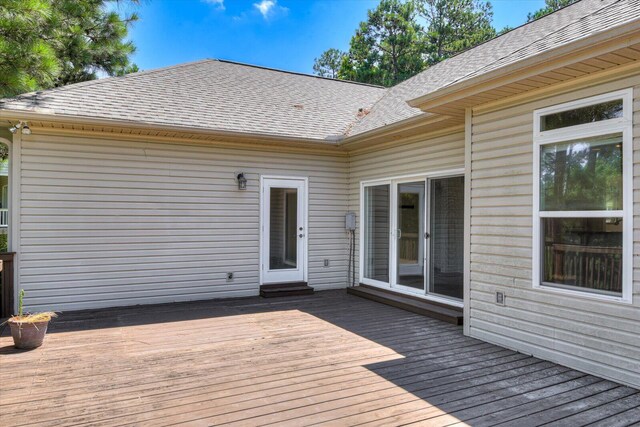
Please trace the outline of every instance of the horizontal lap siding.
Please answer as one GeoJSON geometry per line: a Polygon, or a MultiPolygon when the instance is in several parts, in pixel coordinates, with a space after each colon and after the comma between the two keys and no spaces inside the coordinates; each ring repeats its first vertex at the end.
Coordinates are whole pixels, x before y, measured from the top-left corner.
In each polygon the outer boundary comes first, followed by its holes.
{"type": "Polygon", "coordinates": [[[470,332],[472,336],[494,342],[599,375],[640,386],[640,226],[638,219],[640,207],[640,76],[565,95],[483,114],[474,114],[472,122],[471,207],[471,258],[470,332]],[[532,257],[533,110],[627,87],[635,87],[634,98],[634,174],[635,202],[634,293],[632,305],[601,302],[533,289],[531,281],[532,257]],[[506,293],[506,307],[494,304],[496,290],[506,293]]]}
{"type": "Polygon", "coordinates": [[[262,151],[208,146],[177,145],[39,135],[31,135],[22,141],[21,181],[20,284],[27,293],[25,304],[32,310],[49,308],[61,310],[257,295],[259,283],[259,175],[307,176],[309,181],[309,283],[317,289],[345,287],[347,252],[343,221],[348,202],[346,158],[330,155],[288,153],[281,150],[262,151]],[[240,171],[245,172],[249,183],[246,191],[238,191],[233,175],[240,171]],[[234,281],[226,282],[226,272],[234,272],[234,281]],[[330,267],[324,267],[324,258],[330,259],[330,267]]]}
{"type": "Polygon", "coordinates": [[[349,163],[349,209],[357,214],[358,220],[358,229],[356,233],[356,281],[358,277],[359,247],[360,209],[360,186],[362,181],[367,181],[409,175],[417,175],[447,170],[464,169],[464,131],[459,131],[448,135],[414,141],[366,152],[350,154],[349,163]]]}

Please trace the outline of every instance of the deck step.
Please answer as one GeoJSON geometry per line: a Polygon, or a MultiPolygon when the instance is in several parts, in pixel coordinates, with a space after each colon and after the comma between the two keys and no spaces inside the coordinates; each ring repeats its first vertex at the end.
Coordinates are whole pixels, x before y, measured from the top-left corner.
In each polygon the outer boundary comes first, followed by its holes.
{"type": "Polygon", "coordinates": [[[292,296],[309,295],[314,293],[314,289],[305,282],[296,282],[294,283],[281,283],[264,285],[260,286],[260,295],[265,298],[292,296]]]}
{"type": "Polygon", "coordinates": [[[426,300],[422,298],[402,294],[389,290],[385,290],[361,284],[362,285],[346,288],[349,294],[355,295],[381,303],[389,305],[429,317],[434,318],[457,325],[462,325],[463,321],[463,310],[460,308],[426,300]]]}

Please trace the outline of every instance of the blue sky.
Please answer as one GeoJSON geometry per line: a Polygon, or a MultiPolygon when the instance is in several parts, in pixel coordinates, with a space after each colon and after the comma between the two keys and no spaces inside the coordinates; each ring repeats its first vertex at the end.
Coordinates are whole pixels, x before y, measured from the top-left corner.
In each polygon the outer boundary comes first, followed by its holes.
{"type": "MultiPolygon", "coordinates": [[[[347,51],[349,41],[359,22],[366,20],[367,10],[375,7],[379,0],[143,0],[138,10],[140,19],[131,30],[130,37],[138,48],[133,60],[141,69],[146,70],[206,58],[217,58],[306,73],[311,73],[314,59],[331,46],[347,51]]],[[[493,0],[494,14],[494,27],[500,29],[507,25],[514,27],[525,22],[527,14],[544,6],[544,0],[493,0]]]]}

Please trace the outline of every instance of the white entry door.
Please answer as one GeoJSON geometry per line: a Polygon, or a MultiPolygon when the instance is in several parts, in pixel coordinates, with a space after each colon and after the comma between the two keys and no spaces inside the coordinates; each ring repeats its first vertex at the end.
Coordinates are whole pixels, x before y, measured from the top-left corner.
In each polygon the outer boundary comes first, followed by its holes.
{"type": "Polygon", "coordinates": [[[261,208],[262,235],[261,262],[261,276],[263,284],[272,283],[299,282],[306,281],[307,226],[306,221],[307,209],[306,180],[302,178],[273,178],[263,177],[262,181],[261,208]]]}

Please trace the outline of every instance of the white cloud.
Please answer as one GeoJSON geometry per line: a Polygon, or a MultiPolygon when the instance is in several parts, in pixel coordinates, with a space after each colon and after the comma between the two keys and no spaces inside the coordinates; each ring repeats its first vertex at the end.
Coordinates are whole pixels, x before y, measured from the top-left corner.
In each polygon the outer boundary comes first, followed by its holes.
{"type": "Polygon", "coordinates": [[[275,5],[275,2],[272,0],[263,0],[259,3],[254,3],[253,5],[262,15],[265,19],[267,19],[271,11],[275,5]]]}
{"type": "Polygon", "coordinates": [[[253,5],[259,12],[266,21],[271,17],[278,13],[281,14],[285,14],[288,12],[288,8],[277,5],[277,0],[262,0],[258,3],[254,3],[253,5]]]}
{"type": "Polygon", "coordinates": [[[225,0],[203,0],[204,2],[212,5],[218,10],[225,10],[224,1],[225,0]]]}

